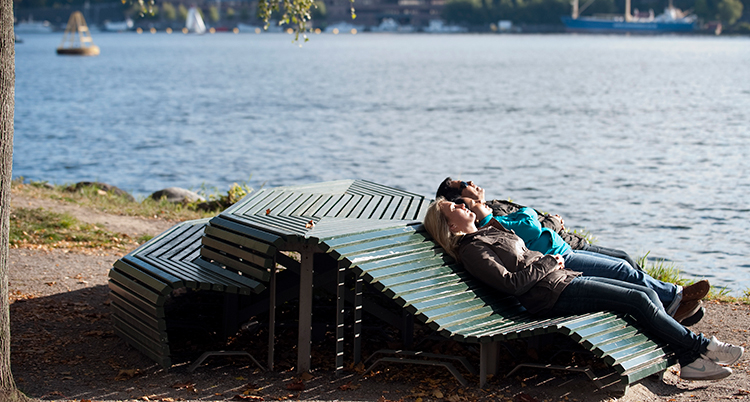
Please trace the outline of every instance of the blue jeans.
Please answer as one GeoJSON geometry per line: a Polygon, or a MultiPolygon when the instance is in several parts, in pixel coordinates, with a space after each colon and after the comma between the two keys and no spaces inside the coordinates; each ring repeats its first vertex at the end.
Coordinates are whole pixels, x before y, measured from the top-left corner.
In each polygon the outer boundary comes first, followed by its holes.
{"type": "Polygon", "coordinates": [[[597,277],[614,279],[633,284],[643,286],[652,290],[656,293],[662,305],[666,308],[671,304],[677,294],[678,288],[675,284],[662,282],[651,277],[644,272],[633,268],[627,263],[621,259],[601,254],[593,253],[588,251],[574,250],[563,255],[566,268],[575,271],[580,272],[587,277],[597,277]]]}
{"type": "Polygon", "coordinates": [[[576,277],[562,292],[554,306],[545,313],[552,315],[562,315],[577,314],[601,311],[611,311],[629,314],[650,333],[667,344],[676,352],[682,366],[690,364],[707,351],[707,347],[710,341],[701,334],[696,334],[684,327],[667,314],[654,291],[645,287],[607,278],[589,277],[576,277]]]}
{"type": "Polygon", "coordinates": [[[643,270],[626,252],[621,250],[604,247],[591,244],[585,243],[580,250],[585,251],[601,254],[625,260],[629,265],[638,270],[643,270]]]}

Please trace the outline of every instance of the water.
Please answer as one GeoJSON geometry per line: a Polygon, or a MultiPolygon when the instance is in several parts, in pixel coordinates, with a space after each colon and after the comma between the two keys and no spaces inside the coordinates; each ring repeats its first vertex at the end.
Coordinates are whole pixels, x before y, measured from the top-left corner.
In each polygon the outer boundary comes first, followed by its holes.
{"type": "Polygon", "coordinates": [[[61,184],[93,179],[110,183],[142,197],[169,185],[197,189],[206,184],[225,191],[232,182],[245,181],[256,188],[358,177],[430,196],[446,175],[477,181],[492,198],[505,198],[564,216],[568,227],[585,229],[596,235],[599,245],[621,248],[634,255],[674,261],[687,277],[706,278],[739,294],[750,287],[750,249],[747,196],[750,185],[748,142],[750,135],[750,39],[733,37],[676,37],[485,35],[317,35],[300,49],[285,34],[187,36],[180,34],[98,34],[93,38],[103,53],[95,58],[58,57],[54,51],[61,38],[57,35],[29,35],[16,48],[16,90],[14,175],[61,184]]]}

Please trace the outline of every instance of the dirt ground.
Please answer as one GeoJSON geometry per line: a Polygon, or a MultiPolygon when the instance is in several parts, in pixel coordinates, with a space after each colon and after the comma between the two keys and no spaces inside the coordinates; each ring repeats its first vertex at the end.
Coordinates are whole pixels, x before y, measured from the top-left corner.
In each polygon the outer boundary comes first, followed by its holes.
{"type": "MultiPolygon", "coordinates": [[[[247,358],[213,358],[193,372],[188,371],[190,360],[182,360],[166,371],[115,336],[109,318],[107,275],[110,266],[122,254],[115,252],[81,252],[66,250],[11,249],[9,283],[11,302],[12,368],[18,387],[31,397],[46,400],[112,401],[119,400],[163,401],[200,400],[216,401],[229,400],[412,401],[455,401],[490,400],[525,401],[561,400],[572,401],[691,401],[750,400],[750,369],[747,356],[732,367],[734,374],[721,382],[679,380],[677,367],[669,368],[662,379],[649,378],[633,386],[619,399],[610,389],[598,390],[585,375],[525,368],[507,379],[504,375],[512,366],[504,367],[485,389],[478,389],[476,376],[466,375],[471,384],[464,389],[441,367],[386,365],[366,376],[356,369],[347,370],[338,378],[332,370],[333,350],[324,343],[314,346],[313,364],[316,368],[308,375],[297,375],[293,365],[296,334],[279,330],[277,368],[271,372],[260,370],[247,358]]],[[[24,198],[13,194],[13,207],[40,207],[67,212],[87,222],[104,224],[109,230],[135,237],[144,234],[157,235],[175,223],[103,214],[53,201],[24,198]]],[[[707,303],[707,316],[692,330],[748,347],[750,324],[750,307],[746,305],[707,303]]],[[[457,349],[478,365],[478,350],[444,343],[441,348],[457,349]]],[[[244,345],[261,363],[265,362],[265,349],[258,348],[252,341],[244,345]]],[[[523,352],[534,344],[517,342],[510,347],[523,352]]]]}

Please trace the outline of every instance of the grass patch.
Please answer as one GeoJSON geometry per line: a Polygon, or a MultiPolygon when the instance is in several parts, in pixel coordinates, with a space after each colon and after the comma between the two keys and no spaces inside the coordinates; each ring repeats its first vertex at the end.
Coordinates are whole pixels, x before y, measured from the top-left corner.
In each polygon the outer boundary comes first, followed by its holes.
{"type": "Polygon", "coordinates": [[[17,208],[12,211],[10,218],[10,232],[9,243],[11,247],[60,248],[92,248],[123,249],[137,245],[136,241],[124,235],[111,233],[97,226],[81,222],[69,214],[52,212],[41,208],[32,209],[24,208],[17,208]]]}
{"type": "MultiPolygon", "coordinates": [[[[683,286],[689,286],[697,281],[682,277],[681,272],[674,263],[667,262],[662,259],[654,261],[648,261],[648,253],[637,259],[637,263],[645,270],[645,272],[654,278],[662,281],[677,284],[683,286]]],[[[750,304],[750,289],[745,290],[742,297],[734,297],[729,294],[730,292],[728,288],[711,286],[709,293],[705,299],[723,302],[737,302],[745,304],[750,304]]]]}
{"type": "Polygon", "coordinates": [[[33,198],[45,198],[73,204],[111,214],[152,218],[159,218],[171,221],[183,221],[215,216],[220,212],[251,192],[252,188],[245,184],[233,184],[226,193],[222,193],[217,189],[209,189],[204,186],[200,192],[208,201],[207,202],[186,204],[172,203],[165,200],[155,200],[150,197],[135,201],[129,194],[117,194],[112,191],[108,192],[94,186],[85,186],[77,188],[71,185],[54,185],[44,182],[24,182],[24,178],[17,178],[11,182],[11,188],[14,193],[33,198]]]}

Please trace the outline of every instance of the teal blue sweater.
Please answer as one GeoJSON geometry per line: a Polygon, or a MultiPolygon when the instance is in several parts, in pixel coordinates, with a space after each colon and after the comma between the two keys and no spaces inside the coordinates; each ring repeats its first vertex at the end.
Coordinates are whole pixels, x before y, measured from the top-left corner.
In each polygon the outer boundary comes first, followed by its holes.
{"type": "Polygon", "coordinates": [[[514,231],[525,243],[528,249],[540,252],[544,254],[564,254],[572,250],[570,246],[555,232],[547,228],[542,227],[538,219],[538,215],[535,210],[525,207],[514,213],[504,216],[495,216],[489,215],[480,221],[478,226],[481,227],[486,225],[493,218],[502,224],[506,229],[514,231]]]}

